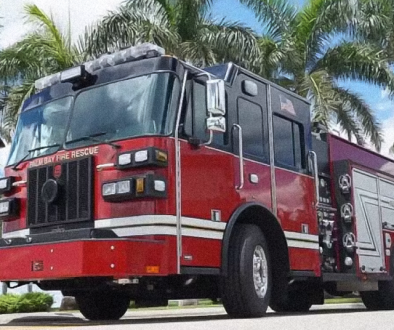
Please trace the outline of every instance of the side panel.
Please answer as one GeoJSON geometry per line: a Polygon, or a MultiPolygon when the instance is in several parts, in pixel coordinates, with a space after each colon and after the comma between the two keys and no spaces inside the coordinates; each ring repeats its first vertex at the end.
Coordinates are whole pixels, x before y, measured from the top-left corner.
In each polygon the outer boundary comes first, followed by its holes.
{"type": "Polygon", "coordinates": [[[389,229],[394,229],[394,182],[383,179],[380,179],[380,204],[381,208],[382,222],[385,223],[385,227],[389,229]]]}
{"type": "Polygon", "coordinates": [[[379,195],[380,179],[376,176],[357,169],[353,169],[354,201],[356,222],[357,251],[360,270],[370,273],[382,272],[384,268],[384,256],[382,236],[382,229],[380,200],[379,195]]]}

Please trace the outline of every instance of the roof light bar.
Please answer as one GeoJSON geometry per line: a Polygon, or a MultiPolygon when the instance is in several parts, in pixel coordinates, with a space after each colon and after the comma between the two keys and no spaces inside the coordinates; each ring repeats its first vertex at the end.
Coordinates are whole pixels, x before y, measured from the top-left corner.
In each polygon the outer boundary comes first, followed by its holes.
{"type": "Polygon", "coordinates": [[[39,79],[35,83],[35,88],[39,91],[45,88],[61,82],[71,81],[83,74],[82,70],[85,70],[90,73],[102,69],[106,67],[115,66],[120,64],[145,58],[157,57],[165,54],[165,50],[161,47],[150,43],[144,43],[107,55],[105,55],[97,59],[87,62],[82,65],[39,79]]]}
{"type": "Polygon", "coordinates": [[[85,67],[84,65],[80,65],[66,70],[60,73],[60,81],[63,82],[70,82],[74,81],[79,78],[83,77],[85,74],[85,67]]]}

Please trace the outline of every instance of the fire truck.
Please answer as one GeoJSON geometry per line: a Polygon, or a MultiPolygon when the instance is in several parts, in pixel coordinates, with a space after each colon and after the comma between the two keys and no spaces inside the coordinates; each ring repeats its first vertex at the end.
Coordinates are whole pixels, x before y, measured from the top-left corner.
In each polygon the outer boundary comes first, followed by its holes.
{"type": "Polygon", "coordinates": [[[394,238],[394,161],[312,126],[310,115],[310,104],[303,98],[232,63],[201,69],[166,53],[162,48],[147,43],[115,52],[36,81],[36,92],[23,105],[15,132],[4,177],[0,181],[0,214],[3,232],[0,242],[0,279],[11,287],[34,283],[44,290],[61,290],[64,295],[75,296],[81,312],[87,319],[118,319],[123,316],[132,300],[138,306],[166,306],[169,299],[220,298],[230,317],[261,317],[269,307],[278,312],[305,312],[314,304],[324,304],[324,291],[338,296],[357,291],[368,309],[394,309],[394,260],[392,254],[392,242],[394,238]]]}

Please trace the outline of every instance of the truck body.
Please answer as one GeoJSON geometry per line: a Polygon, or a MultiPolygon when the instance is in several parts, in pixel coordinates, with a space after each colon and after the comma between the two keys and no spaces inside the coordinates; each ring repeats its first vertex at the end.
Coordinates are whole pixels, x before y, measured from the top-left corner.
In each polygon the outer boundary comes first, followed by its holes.
{"type": "Polygon", "coordinates": [[[324,289],[335,296],[359,290],[366,307],[376,309],[394,308],[392,244],[394,232],[394,162],[390,159],[325,132],[313,132],[308,101],[232,63],[201,70],[163,52],[159,47],[146,44],[108,55],[36,82],[37,93],[25,102],[16,129],[4,178],[0,180],[0,215],[3,231],[0,241],[0,280],[15,286],[33,282],[45,290],[61,290],[63,294],[75,296],[82,312],[88,319],[116,319],[122,317],[132,299],[139,306],[166,306],[168,299],[221,298],[228,313],[234,317],[263,316],[269,304],[276,311],[308,310],[312,304],[323,304],[324,289]]]}

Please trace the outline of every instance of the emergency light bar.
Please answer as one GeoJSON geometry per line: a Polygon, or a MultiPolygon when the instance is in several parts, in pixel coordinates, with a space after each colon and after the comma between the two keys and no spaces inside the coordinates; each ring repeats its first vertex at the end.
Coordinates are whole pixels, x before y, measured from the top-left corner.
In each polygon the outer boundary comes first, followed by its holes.
{"type": "Polygon", "coordinates": [[[93,73],[93,72],[106,67],[115,66],[120,64],[145,58],[157,57],[165,54],[165,50],[161,47],[150,43],[143,43],[143,44],[135,46],[110,54],[101,56],[100,58],[84,63],[83,66],[78,66],[55,74],[44,77],[35,81],[35,86],[36,90],[41,90],[47,87],[49,87],[61,82],[67,82],[71,75],[75,78],[75,74],[81,74],[82,67],[89,73],[93,73]]]}

